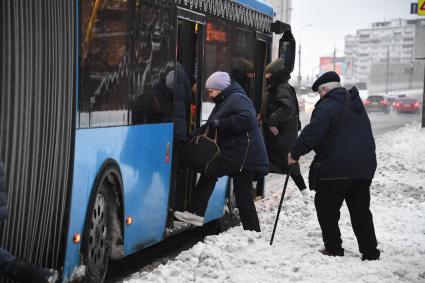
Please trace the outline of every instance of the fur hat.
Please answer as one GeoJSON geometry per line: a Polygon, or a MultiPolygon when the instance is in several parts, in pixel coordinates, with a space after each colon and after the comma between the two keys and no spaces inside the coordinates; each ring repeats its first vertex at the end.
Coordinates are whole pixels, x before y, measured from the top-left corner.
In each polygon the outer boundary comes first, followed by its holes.
{"type": "Polygon", "coordinates": [[[277,59],[266,66],[265,73],[269,73],[274,74],[278,72],[279,71],[284,69],[284,60],[283,58],[279,58],[277,59]]]}
{"type": "Polygon", "coordinates": [[[205,84],[205,88],[208,89],[212,89],[223,90],[230,86],[231,84],[231,80],[229,74],[225,72],[218,71],[210,75],[205,84]]]}
{"type": "Polygon", "coordinates": [[[232,63],[233,69],[239,70],[243,72],[244,73],[253,73],[254,71],[254,67],[252,62],[248,60],[241,57],[237,57],[232,60],[232,63]]]}

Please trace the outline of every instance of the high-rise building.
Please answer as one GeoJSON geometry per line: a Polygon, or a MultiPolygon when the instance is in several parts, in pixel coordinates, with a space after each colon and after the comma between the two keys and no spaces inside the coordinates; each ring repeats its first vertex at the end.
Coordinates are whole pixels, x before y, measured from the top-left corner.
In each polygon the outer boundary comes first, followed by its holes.
{"type": "MultiPolygon", "coordinates": [[[[420,78],[421,67],[421,63],[415,60],[415,48],[421,45],[425,45],[425,42],[417,40],[417,33],[421,33],[425,32],[425,19],[392,19],[394,20],[373,23],[371,28],[357,30],[356,35],[349,35],[345,37],[345,56],[350,62],[351,67],[347,72],[345,80],[352,83],[363,82],[367,82],[371,87],[381,91],[384,89],[388,90],[388,84],[392,84],[395,88],[410,87],[415,83],[415,77],[420,78]]],[[[423,79],[423,66],[422,68],[422,81],[423,79]]]]}
{"type": "MultiPolygon", "coordinates": [[[[289,24],[291,23],[292,5],[292,0],[268,0],[264,1],[272,5],[274,10],[274,16],[273,21],[279,20],[280,21],[289,24]]],[[[281,35],[273,35],[272,58],[272,60],[276,59],[278,55],[279,44],[279,40],[281,37],[281,35]]]]}

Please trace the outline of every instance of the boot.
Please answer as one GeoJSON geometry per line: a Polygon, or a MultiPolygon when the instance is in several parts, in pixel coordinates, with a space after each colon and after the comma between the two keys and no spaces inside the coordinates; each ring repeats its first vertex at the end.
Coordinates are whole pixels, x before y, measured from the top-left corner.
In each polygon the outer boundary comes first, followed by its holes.
{"type": "Polygon", "coordinates": [[[56,271],[44,268],[39,268],[25,260],[17,259],[7,263],[4,267],[4,275],[6,278],[16,280],[20,282],[27,283],[55,283],[58,278],[58,274],[56,271]]]}

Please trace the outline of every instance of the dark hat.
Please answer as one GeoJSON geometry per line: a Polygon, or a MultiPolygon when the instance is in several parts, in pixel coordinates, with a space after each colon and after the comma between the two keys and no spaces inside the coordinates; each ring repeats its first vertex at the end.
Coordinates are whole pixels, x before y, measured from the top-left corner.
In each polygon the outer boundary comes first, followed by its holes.
{"type": "Polygon", "coordinates": [[[245,73],[252,73],[254,72],[254,68],[253,63],[248,60],[241,57],[236,57],[238,58],[233,59],[232,63],[233,67],[233,69],[239,70],[245,73]]]}
{"type": "Polygon", "coordinates": [[[273,74],[279,72],[277,71],[283,70],[285,66],[284,63],[285,62],[284,59],[280,58],[278,58],[266,66],[266,71],[264,72],[273,74]]]}
{"type": "Polygon", "coordinates": [[[312,90],[315,92],[317,92],[320,85],[331,82],[340,82],[340,78],[338,74],[337,73],[333,71],[330,71],[323,74],[316,80],[312,86],[312,90]]]}

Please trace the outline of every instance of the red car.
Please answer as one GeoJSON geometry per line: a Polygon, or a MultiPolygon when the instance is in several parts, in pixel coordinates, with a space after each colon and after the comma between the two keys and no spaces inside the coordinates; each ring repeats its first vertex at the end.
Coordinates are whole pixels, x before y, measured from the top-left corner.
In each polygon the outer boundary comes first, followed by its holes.
{"type": "Polygon", "coordinates": [[[419,100],[412,98],[400,98],[393,102],[393,107],[397,112],[398,113],[419,113],[421,109],[421,103],[419,100]]]}

